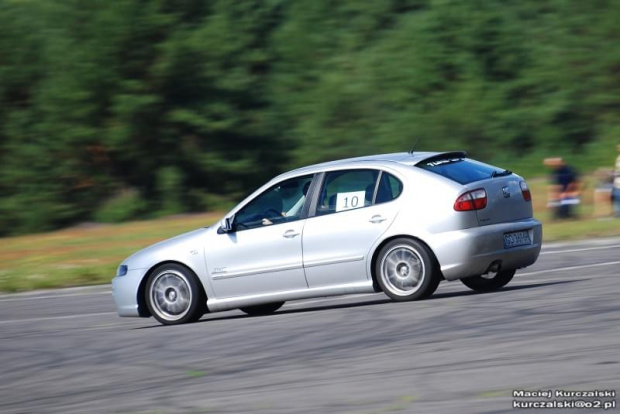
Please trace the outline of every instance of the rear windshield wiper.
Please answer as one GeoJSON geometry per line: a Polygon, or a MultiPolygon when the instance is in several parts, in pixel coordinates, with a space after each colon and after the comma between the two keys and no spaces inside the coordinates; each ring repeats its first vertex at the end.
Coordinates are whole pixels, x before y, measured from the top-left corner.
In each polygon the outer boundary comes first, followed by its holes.
{"type": "Polygon", "coordinates": [[[493,172],[491,176],[493,178],[505,176],[511,175],[512,173],[513,172],[509,170],[506,170],[502,171],[493,171],[493,172]]]}

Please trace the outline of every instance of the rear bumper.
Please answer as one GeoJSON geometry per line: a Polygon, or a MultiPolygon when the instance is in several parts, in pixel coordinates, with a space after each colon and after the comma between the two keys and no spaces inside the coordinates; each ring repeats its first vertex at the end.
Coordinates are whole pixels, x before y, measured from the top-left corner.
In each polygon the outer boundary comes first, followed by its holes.
{"type": "Polygon", "coordinates": [[[112,293],[119,316],[126,317],[137,317],[141,316],[138,301],[138,295],[139,287],[146,269],[134,269],[128,271],[126,275],[119,277],[115,277],[112,281],[112,293]]]}
{"type": "Polygon", "coordinates": [[[514,222],[483,226],[439,234],[434,238],[431,246],[440,264],[441,271],[446,280],[454,280],[482,274],[487,271],[493,262],[501,261],[501,270],[519,269],[533,264],[539,256],[542,240],[542,224],[533,218],[514,222]],[[504,248],[504,234],[524,230],[529,232],[533,244],[511,248],[504,248]]]}

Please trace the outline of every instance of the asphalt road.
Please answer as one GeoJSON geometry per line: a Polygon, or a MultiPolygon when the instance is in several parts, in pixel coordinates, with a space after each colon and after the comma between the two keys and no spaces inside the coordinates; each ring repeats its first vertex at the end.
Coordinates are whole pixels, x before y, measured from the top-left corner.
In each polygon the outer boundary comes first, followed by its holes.
{"type": "MultiPolygon", "coordinates": [[[[546,246],[537,264],[521,271],[507,288],[491,294],[475,294],[458,282],[442,283],[432,299],[409,303],[393,303],[382,294],[327,298],[289,303],[274,315],[253,318],[236,311],[206,315],[199,323],[164,328],[151,319],[123,319],[116,316],[108,287],[0,296],[0,413],[291,413],[351,413],[418,412],[491,413],[512,411],[513,390],[620,390],[620,238],[576,244],[546,246]]],[[[539,401],[545,398],[516,398],[521,401],[539,401]]]]}

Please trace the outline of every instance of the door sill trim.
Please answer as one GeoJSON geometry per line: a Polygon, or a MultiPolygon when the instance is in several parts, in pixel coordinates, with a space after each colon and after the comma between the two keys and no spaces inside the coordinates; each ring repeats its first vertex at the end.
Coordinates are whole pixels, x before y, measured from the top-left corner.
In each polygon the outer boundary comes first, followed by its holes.
{"type": "Polygon", "coordinates": [[[300,289],[271,293],[225,298],[219,299],[217,298],[207,299],[207,305],[210,311],[215,312],[268,303],[312,298],[317,297],[335,296],[348,294],[363,293],[371,293],[375,292],[372,280],[367,281],[324,287],[300,289]]]}

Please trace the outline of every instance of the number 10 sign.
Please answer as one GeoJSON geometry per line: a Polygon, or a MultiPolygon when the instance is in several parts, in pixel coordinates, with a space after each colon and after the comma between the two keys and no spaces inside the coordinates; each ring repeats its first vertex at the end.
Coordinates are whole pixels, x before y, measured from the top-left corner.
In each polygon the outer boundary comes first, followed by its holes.
{"type": "Polygon", "coordinates": [[[365,191],[358,191],[356,192],[337,193],[336,206],[336,212],[363,207],[365,200],[365,191]]]}

